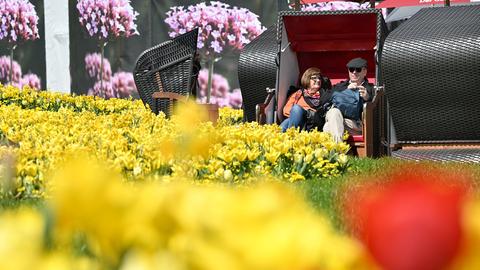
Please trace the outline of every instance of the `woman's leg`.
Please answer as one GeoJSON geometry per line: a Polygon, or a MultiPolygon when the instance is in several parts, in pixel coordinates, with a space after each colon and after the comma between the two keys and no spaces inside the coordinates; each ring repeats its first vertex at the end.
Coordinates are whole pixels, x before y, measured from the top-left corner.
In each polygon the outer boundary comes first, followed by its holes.
{"type": "Polygon", "coordinates": [[[335,142],[338,142],[336,143],[342,142],[343,132],[344,134],[344,119],[340,110],[336,108],[330,108],[326,114],[325,119],[325,124],[323,128],[323,131],[331,134],[335,142]]]}
{"type": "Polygon", "coordinates": [[[282,132],[285,132],[288,128],[290,124],[290,118],[285,118],[287,119],[284,119],[280,125],[281,129],[282,127],[282,132]]]}
{"type": "Polygon", "coordinates": [[[290,111],[290,117],[286,119],[281,123],[282,131],[285,132],[288,128],[292,127],[299,128],[297,127],[303,128],[306,118],[306,111],[300,106],[296,104],[294,105],[293,105],[290,111]]]}

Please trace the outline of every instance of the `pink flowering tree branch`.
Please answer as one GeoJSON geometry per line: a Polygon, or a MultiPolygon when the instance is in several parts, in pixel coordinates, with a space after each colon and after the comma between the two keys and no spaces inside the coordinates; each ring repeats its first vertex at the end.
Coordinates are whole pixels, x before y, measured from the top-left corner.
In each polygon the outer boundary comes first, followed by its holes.
{"type": "Polygon", "coordinates": [[[33,4],[32,4],[27,0],[0,0],[0,41],[3,41],[7,43],[10,49],[10,69],[9,82],[13,83],[13,52],[19,42],[24,41],[39,39],[38,26],[38,17],[33,4]]]}
{"type": "Polygon", "coordinates": [[[247,44],[262,33],[266,29],[261,24],[257,15],[247,9],[229,5],[218,1],[210,1],[208,5],[204,2],[186,7],[180,6],[171,7],[167,14],[165,21],[168,25],[170,29],[169,34],[172,38],[192,30],[199,27],[199,33],[197,45],[198,51],[202,57],[208,64],[207,103],[209,103],[211,94],[213,69],[215,60],[222,56],[221,54],[230,52],[237,53],[247,44]]]}
{"type": "Polygon", "coordinates": [[[242,104],[242,99],[240,89],[235,89],[232,91],[230,91],[230,87],[228,82],[226,78],[219,74],[214,73],[212,77],[212,83],[211,96],[210,101],[207,101],[206,97],[208,81],[208,69],[203,69],[199,72],[198,81],[199,85],[197,101],[200,103],[205,103],[216,104],[220,107],[229,107],[237,109],[241,108],[242,104]]]}
{"type": "Polygon", "coordinates": [[[138,95],[137,91],[132,73],[128,72],[119,71],[114,74],[112,72],[110,63],[107,59],[103,58],[104,68],[104,72],[100,76],[100,68],[102,61],[100,53],[93,53],[85,55],[85,69],[89,78],[94,80],[93,87],[89,89],[87,94],[97,96],[108,99],[111,98],[126,98],[138,95]]]}
{"type": "Polygon", "coordinates": [[[345,10],[350,10],[367,9],[370,7],[370,3],[366,2],[362,4],[356,2],[344,1],[331,1],[327,2],[320,2],[318,3],[301,5],[301,10],[304,11],[324,11],[345,10]]]}
{"type": "Polygon", "coordinates": [[[29,86],[33,89],[41,89],[41,80],[37,75],[32,73],[28,73],[22,76],[22,72],[21,67],[18,62],[12,60],[7,56],[0,56],[0,83],[5,84],[9,83],[12,85],[21,89],[25,86],[29,86]],[[11,79],[9,79],[10,74],[13,74],[11,79]]]}
{"type": "Polygon", "coordinates": [[[85,29],[88,35],[94,39],[98,40],[101,54],[100,69],[100,88],[103,89],[103,69],[104,49],[109,39],[123,37],[127,38],[134,35],[138,35],[137,26],[135,22],[138,12],[134,11],[132,6],[130,4],[130,0],[78,0],[76,7],[79,13],[79,22],[85,29]]]}

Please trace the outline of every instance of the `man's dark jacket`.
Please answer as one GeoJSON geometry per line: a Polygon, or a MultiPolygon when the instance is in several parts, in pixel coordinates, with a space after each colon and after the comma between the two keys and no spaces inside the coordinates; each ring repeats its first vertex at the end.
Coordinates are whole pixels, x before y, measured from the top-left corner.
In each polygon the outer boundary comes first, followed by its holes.
{"type": "MultiPolygon", "coordinates": [[[[353,90],[348,88],[349,80],[345,80],[333,86],[332,102],[342,113],[344,117],[354,120],[359,120],[361,117],[361,112],[362,114],[364,100],[361,98],[357,89],[353,90]]],[[[370,84],[366,78],[362,84],[366,89],[369,95],[368,101],[371,101],[373,98],[373,84],[370,84]]]]}

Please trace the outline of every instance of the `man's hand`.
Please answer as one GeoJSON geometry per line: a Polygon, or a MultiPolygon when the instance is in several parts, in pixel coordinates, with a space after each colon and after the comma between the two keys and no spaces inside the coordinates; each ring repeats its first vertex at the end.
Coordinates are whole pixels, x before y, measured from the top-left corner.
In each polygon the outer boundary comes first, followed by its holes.
{"type": "Polygon", "coordinates": [[[357,83],[350,83],[347,88],[350,89],[357,89],[358,88],[357,83]]]}
{"type": "Polygon", "coordinates": [[[362,98],[366,101],[368,101],[370,97],[368,92],[365,87],[361,86],[356,87],[359,89],[359,93],[362,98]]]}

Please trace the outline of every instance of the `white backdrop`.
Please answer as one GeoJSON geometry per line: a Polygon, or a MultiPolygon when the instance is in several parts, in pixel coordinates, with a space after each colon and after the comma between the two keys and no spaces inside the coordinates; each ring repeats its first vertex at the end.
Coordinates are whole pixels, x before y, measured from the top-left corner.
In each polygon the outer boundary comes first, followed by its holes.
{"type": "Polygon", "coordinates": [[[58,91],[66,93],[70,93],[71,84],[70,69],[69,26],[69,16],[68,1],[61,1],[57,0],[53,1],[44,1],[45,31],[46,67],[46,90],[58,91]]]}

